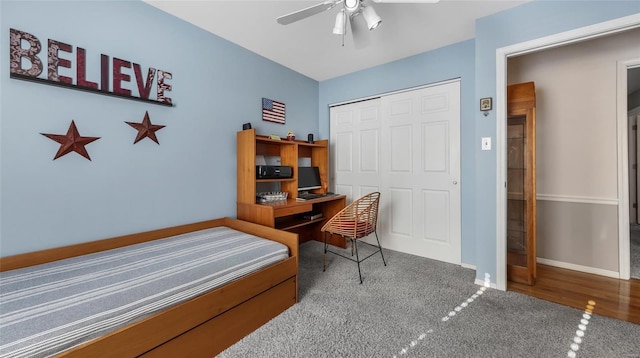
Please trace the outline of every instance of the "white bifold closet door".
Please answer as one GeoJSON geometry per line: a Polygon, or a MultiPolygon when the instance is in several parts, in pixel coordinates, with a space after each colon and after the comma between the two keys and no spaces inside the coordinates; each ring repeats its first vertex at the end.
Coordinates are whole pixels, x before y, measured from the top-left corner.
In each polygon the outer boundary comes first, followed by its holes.
{"type": "Polygon", "coordinates": [[[348,202],[373,191],[381,191],[381,201],[378,230],[379,237],[384,248],[458,264],[461,260],[460,178],[460,84],[458,80],[445,83],[386,95],[373,99],[335,106],[330,108],[331,182],[335,192],[347,195],[348,202]]]}

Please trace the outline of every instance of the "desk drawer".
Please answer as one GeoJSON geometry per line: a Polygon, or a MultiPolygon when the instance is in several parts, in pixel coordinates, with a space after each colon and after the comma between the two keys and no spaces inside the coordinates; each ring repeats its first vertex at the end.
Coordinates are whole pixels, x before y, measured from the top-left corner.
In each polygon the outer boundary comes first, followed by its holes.
{"type": "Polygon", "coordinates": [[[312,211],[312,205],[313,204],[309,203],[308,204],[304,204],[292,206],[288,206],[280,208],[274,208],[274,217],[280,217],[297,214],[312,211]]]}

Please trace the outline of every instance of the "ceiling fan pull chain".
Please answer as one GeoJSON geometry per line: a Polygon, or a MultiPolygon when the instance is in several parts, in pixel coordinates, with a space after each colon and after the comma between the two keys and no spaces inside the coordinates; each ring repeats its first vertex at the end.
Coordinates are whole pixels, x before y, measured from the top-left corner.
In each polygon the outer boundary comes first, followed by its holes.
{"type": "Polygon", "coordinates": [[[344,32],[343,30],[342,35],[342,46],[343,48],[345,44],[346,28],[346,24],[349,20],[347,19],[344,1],[343,2],[343,7],[342,11],[345,15],[343,25],[344,32]]]}
{"type": "Polygon", "coordinates": [[[345,38],[346,32],[347,31],[343,32],[342,37],[342,47],[344,47],[345,43],[345,38]]]}

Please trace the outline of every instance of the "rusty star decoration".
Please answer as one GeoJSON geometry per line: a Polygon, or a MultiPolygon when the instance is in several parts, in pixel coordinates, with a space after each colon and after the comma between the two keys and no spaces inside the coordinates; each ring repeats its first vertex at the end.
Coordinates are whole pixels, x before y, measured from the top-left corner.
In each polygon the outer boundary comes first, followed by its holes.
{"type": "Polygon", "coordinates": [[[165,127],[165,125],[155,125],[151,123],[148,113],[146,110],[142,123],[124,122],[128,124],[132,127],[139,131],[135,139],[134,144],[135,144],[146,137],[149,138],[158,144],[159,144],[158,140],[156,136],[155,132],[165,127]]]}
{"type": "Polygon", "coordinates": [[[55,160],[71,152],[75,152],[90,160],[91,159],[85,147],[88,144],[96,140],[100,139],[100,137],[84,137],[80,135],[73,120],[72,120],[66,135],[40,133],[48,138],[61,144],[53,160],[55,160]]]}

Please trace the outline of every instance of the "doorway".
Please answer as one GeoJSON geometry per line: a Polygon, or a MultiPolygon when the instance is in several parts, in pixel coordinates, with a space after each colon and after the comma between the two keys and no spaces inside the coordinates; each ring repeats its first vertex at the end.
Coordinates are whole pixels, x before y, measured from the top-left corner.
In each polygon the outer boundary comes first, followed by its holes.
{"type": "MultiPolygon", "coordinates": [[[[498,49],[497,54],[497,131],[498,167],[497,214],[498,218],[497,263],[497,274],[496,281],[498,289],[506,289],[506,256],[505,209],[506,194],[502,188],[506,179],[506,173],[504,153],[505,140],[506,136],[505,130],[506,116],[504,112],[506,99],[507,69],[507,60],[518,56],[527,55],[554,48],[558,48],[577,43],[589,39],[596,40],[609,35],[631,33],[640,26],[640,16],[630,16],[603,23],[585,27],[572,31],[530,41],[498,49]]],[[[601,219],[607,216],[607,224],[597,223],[599,237],[617,238],[621,243],[607,241],[608,247],[616,249],[624,244],[629,245],[628,237],[626,243],[622,239],[628,235],[628,224],[623,228],[616,225],[611,225],[611,218],[616,218],[623,214],[617,212],[618,208],[629,209],[625,204],[628,199],[609,189],[608,193],[600,197],[596,196],[585,198],[578,195],[568,195],[559,197],[547,196],[542,198],[564,205],[574,206],[579,208],[586,202],[607,215],[591,215],[595,219],[601,219]]],[[[600,266],[594,273],[614,277],[618,275],[623,264],[619,260],[619,253],[609,250],[605,263],[578,263],[575,267],[581,269],[600,266]]],[[[579,250],[589,249],[588,246],[598,242],[593,240],[587,245],[569,245],[563,249],[569,255],[580,254],[579,250]]],[[[620,156],[614,157],[606,167],[613,166],[612,170],[607,173],[616,173],[616,167],[627,166],[619,162],[620,156]]],[[[581,98],[583,106],[591,105],[591,109],[604,107],[595,106],[587,99],[581,98]]],[[[601,251],[597,249],[593,257],[600,260],[601,251]]],[[[584,135],[583,138],[600,138],[601,136],[584,135]]],[[[623,188],[622,183],[614,183],[614,187],[623,188]]],[[[615,92],[615,80],[613,87],[608,94],[615,92]]],[[[618,178],[624,177],[625,184],[627,180],[625,171],[625,176],[618,175],[618,178]]],[[[579,125],[574,127],[581,131],[583,127],[579,125]]],[[[578,220],[591,224],[595,224],[590,221],[578,220]]],[[[611,113],[603,117],[611,118],[611,113]]],[[[584,230],[593,233],[597,230],[584,230]]],[[[612,138],[610,131],[607,138],[612,138]]],[[[564,151],[557,151],[561,156],[564,151]]],[[[626,110],[624,119],[626,124],[626,110]]],[[[628,219],[628,212],[624,213],[628,219]]],[[[565,73],[561,77],[566,78],[565,73]]],[[[561,257],[558,261],[564,261],[561,257]]],[[[616,133],[615,138],[620,135],[616,133]]]]}
{"type": "Polygon", "coordinates": [[[638,207],[640,203],[640,179],[638,163],[640,156],[640,132],[638,128],[640,124],[640,58],[636,61],[627,61],[621,65],[620,71],[626,72],[627,83],[626,94],[627,101],[626,103],[628,123],[628,150],[629,186],[629,266],[630,266],[629,275],[630,279],[640,279],[640,211],[638,207]]]}
{"type": "MultiPolygon", "coordinates": [[[[618,118],[617,127],[621,128],[620,123],[626,124],[628,116],[628,145],[623,142],[624,152],[629,154],[628,158],[629,178],[629,212],[626,230],[629,234],[631,248],[630,253],[621,249],[621,263],[624,255],[631,260],[631,279],[610,278],[605,276],[560,268],[556,266],[539,265],[537,281],[535,287],[513,282],[508,282],[508,290],[518,292],[535,297],[580,309],[584,307],[584,302],[591,301],[597,302],[596,312],[601,315],[628,321],[636,324],[640,323],[640,280],[633,277],[637,275],[634,270],[640,269],[640,257],[634,255],[640,254],[640,245],[634,246],[634,240],[640,237],[640,227],[637,216],[638,212],[632,205],[637,199],[637,176],[633,169],[633,164],[637,162],[638,152],[637,128],[640,112],[640,78],[640,63],[640,57],[636,60],[618,62],[618,88],[616,95],[620,106],[617,112],[623,114],[623,118],[618,118]]],[[[621,230],[621,240],[625,236],[621,230]]]]}

